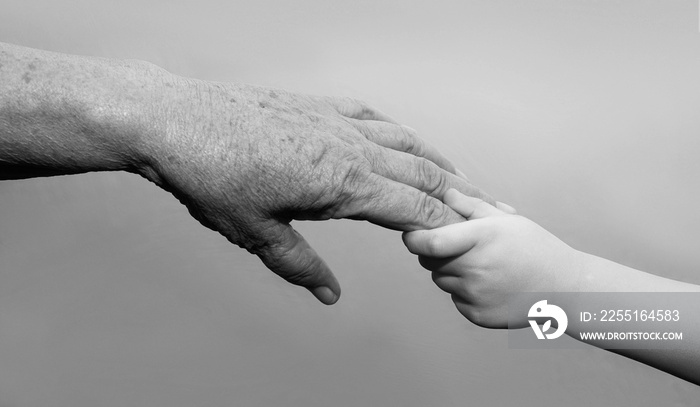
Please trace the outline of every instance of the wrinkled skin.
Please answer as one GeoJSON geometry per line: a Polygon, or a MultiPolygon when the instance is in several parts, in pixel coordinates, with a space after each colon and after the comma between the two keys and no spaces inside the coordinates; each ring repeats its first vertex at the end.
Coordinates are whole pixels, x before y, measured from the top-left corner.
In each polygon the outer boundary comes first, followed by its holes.
{"type": "Polygon", "coordinates": [[[219,232],[232,242],[259,256],[267,267],[290,282],[307,288],[326,305],[338,301],[340,286],[326,264],[290,224],[293,219],[320,220],[346,218],[366,220],[385,227],[406,231],[436,227],[464,220],[439,200],[447,189],[455,188],[466,194],[494,202],[462,177],[454,175],[455,167],[432,147],[417,137],[413,129],[396,124],[391,118],[361,102],[346,98],[316,97],[252,86],[194,81],[169,75],[162,80],[162,93],[155,93],[152,137],[145,147],[152,160],[140,170],[143,175],[174,194],[203,225],[219,232]]]}

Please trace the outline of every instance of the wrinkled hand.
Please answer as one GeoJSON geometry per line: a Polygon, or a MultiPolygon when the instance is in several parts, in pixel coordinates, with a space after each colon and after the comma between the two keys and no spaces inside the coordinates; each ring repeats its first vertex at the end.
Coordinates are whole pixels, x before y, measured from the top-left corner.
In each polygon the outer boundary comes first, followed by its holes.
{"type": "Polygon", "coordinates": [[[306,287],[321,301],[327,304],[335,303],[340,293],[339,284],[326,264],[290,224],[293,219],[320,220],[345,218],[366,220],[385,227],[405,231],[437,227],[464,220],[439,200],[446,190],[455,188],[467,194],[494,201],[463,178],[454,175],[455,167],[433,148],[418,138],[412,129],[398,124],[381,112],[353,99],[316,97],[252,86],[204,82],[169,77],[164,81],[153,125],[158,136],[148,146],[154,159],[152,165],[142,170],[143,175],[173,193],[203,225],[219,232],[232,242],[259,256],[267,267],[290,282],[306,287]]]}
{"type": "MultiPolygon", "coordinates": [[[[580,254],[531,220],[496,208],[478,199],[463,195],[452,189],[444,195],[445,203],[469,220],[431,230],[423,230],[404,233],[403,240],[410,252],[418,254],[421,265],[432,272],[433,280],[439,288],[450,294],[459,312],[471,321],[481,326],[491,328],[508,328],[507,296],[512,292],[554,292],[575,291],[574,286],[578,280],[578,266],[581,262],[580,254]]],[[[527,320],[517,322],[527,327],[527,320]]]]}

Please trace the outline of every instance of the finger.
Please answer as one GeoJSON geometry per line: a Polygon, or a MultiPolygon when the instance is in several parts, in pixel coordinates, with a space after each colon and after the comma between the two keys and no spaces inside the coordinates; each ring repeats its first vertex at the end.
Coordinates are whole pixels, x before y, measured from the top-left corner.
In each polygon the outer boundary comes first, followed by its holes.
{"type": "Polygon", "coordinates": [[[428,230],[417,230],[404,233],[402,237],[405,245],[411,253],[423,256],[438,258],[444,258],[456,256],[463,254],[467,252],[477,245],[484,235],[481,222],[474,221],[472,222],[462,222],[428,230]]]}
{"type": "Polygon", "coordinates": [[[452,275],[448,275],[441,273],[433,272],[431,276],[433,281],[441,290],[451,294],[462,294],[465,290],[464,283],[463,279],[452,275]]]}
{"type": "Polygon", "coordinates": [[[445,193],[451,188],[455,188],[463,193],[495,204],[495,200],[483,191],[459,177],[439,167],[431,161],[389,149],[370,148],[363,151],[372,165],[374,172],[392,180],[411,186],[436,198],[443,199],[445,193]]]}
{"type": "Polygon", "coordinates": [[[344,98],[334,98],[330,97],[325,100],[340,114],[348,118],[360,120],[373,120],[397,124],[397,122],[389,116],[364,102],[354,99],[348,97],[344,98]]]}
{"type": "Polygon", "coordinates": [[[517,214],[517,210],[511,206],[502,202],[498,201],[496,203],[496,208],[497,208],[509,214],[517,214]]]}
{"type": "Polygon", "coordinates": [[[444,258],[440,258],[424,256],[419,255],[418,258],[420,265],[424,268],[432,272],[434,278],[439,275],[464,278],[464,265],[460,264],[458,259],[462,256],[453,256],[444,258]]]}
{"type": "Polygon", "coordinates": [[[469,220],[473,219],[477,219],[489,216],[500,215],[504,213],[503,211],[477,197],[468,196],[455,189],[450,189],[444,193],[443,201],[454,210],[469,220]]]}
{"type": "Polygon", "coordinates": [[[391,229],[405,231],[436,228],[442,226],[466,220],[451,209],[441,201],[408,185],[388,179],[371,172],[350,178],[343,184],[345,201],[339,204],[333,218],[345,218],[370,221],[375,224],[391,229]]]}
{"type": "Polygon", "coordinates": [[[471,183],[470,179],[461,171],[458,169],[456,169],[455,174],[464,179],[466,181],[470,183],[471,183]]]}
{"type": "Polygon", "coordinates": [[[340,287],[338,282],[327,265],[301,235],[288,224],[279,223],[275,222],[266,229],[266,235],[268,239],[262,247],[256,253],[268,268],[289,282],[307,288],[318,300],[327,305],[335,303],[340,295],[340,287]]]}
{"type": "Polygon", "coordinates": [[[370,141],[383,147],[421,157],[428,159],[443,169],[453,174],[456,174],[456,167],[434,147],[420,138],[415,130],[407,126],[378,121],[372,121],[348,119],[351,124],[370,141]]]}
{"type": "Polygon", "coordinates": [[[457,294],[452,293],[451,298],[457,309],[459,313],[463,315],[467,319],[471,322],[479,326],[488,327],[493,327],[489,325],[484,325],[479,316],[479,314],[475,309],[474,305],[461,296],[457,294]]]}

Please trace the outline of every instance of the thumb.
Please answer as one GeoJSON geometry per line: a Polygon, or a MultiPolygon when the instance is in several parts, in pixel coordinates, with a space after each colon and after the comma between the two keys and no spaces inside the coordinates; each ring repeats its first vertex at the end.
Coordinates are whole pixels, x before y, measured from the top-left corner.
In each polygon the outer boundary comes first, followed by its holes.
{"type": "Polygon", "coordinates": [[[340,295],[340,286],[327,264],[323,260],[300,234],[290,224],[277,222],[266,229],[267,241],[256,253],[268,268],[292,284],[303,286],[309,290],[318,300],[327,305],[335,304],[340,295]]]}

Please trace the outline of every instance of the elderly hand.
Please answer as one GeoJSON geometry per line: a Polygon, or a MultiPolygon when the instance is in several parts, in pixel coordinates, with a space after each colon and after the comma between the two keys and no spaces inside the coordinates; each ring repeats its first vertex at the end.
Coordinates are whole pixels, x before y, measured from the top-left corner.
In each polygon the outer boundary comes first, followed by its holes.
{"type": "Polygon", "coordinates": [[[290,225],[292,219],[320,220],[334,218],[364,219],[386,227],[403,230],[432,228],[464,219],[437,200],[449,187],[490,200],[464,179],[456,176],[454,167],[435,150],[420,140],[410,128],[399,125],[380,112],[354,100],[314,97],[258,87],[192,80],[178,77],[148,63],[64,55],[0,43],[0,180],[112,170],[135,171],[175,194],[202,224],[221,233],[232,242],[258,255],[268,267],[289,281],[309,288],[323,303],[336,302],[340,289],[329,268],[290,225]]]}
{"type": "Polygon", "coordinates": [[[446,190],[455,188],[469,195],[493,201],[463,178],[454,175],[455,167],[433,148],[416,136],[415,131],[399,124],[377,110],[352,99],[309,96],[253,86],[195,81],[164,74],[153,114],[154,135],[146,145],[153,162],[141,170],[143,175],[174,194],[203,225],[219,232],[232,242],[259,256],[267,267],[290,282],[307,287],[322,303],[333,304],[340,294],[339,284],[326,264],[290,224],[293,219],[320,220],[345,218],[366,220],[385,227],[406,231],[436,227],[464,220],[439,200],[446,190]]]}

